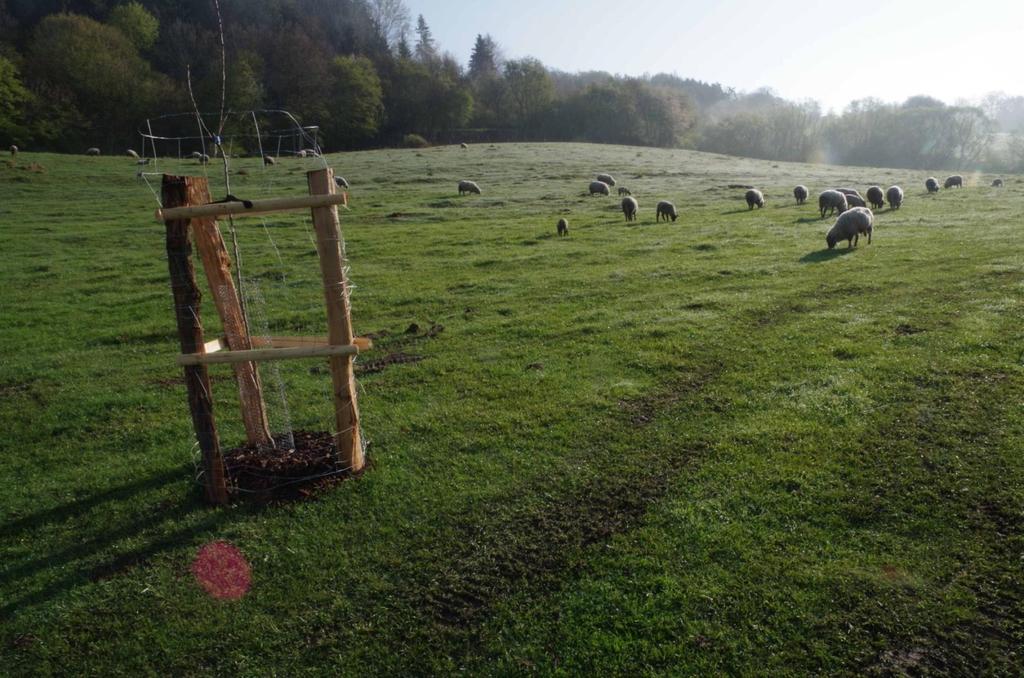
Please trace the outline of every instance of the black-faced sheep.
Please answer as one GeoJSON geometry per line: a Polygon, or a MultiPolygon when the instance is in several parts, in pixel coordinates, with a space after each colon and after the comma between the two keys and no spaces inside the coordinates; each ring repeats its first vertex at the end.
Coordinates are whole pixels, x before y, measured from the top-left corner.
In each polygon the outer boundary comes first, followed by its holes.
{"type": "Polygon", "coordinates": [[[627,222],[636,220],[638,209],[638,203],[635,198],[628,196],[622,200],[621,204],[622,210],[627,222]]]}
{"type": "Polygon", "coordinates": [[[841,240],[848,240],[850,248],[857,244],[860,235],[867,235],[868,243],[871,243],[873,227],[873,214],[868,208],[854,207],[840,214],[835,223],[829,231],[826,237],[826,244],[830,250],[841,240]]]}
{"type": "Polygon", "coordinates": [[[589,186],[589,191],[590,195],[599,194],[607,196],[610,195],[610,191],[609,184],[601,181],[592,181],[589,186]]]}
{"type": "Polygon", "coordinates": [[[949,189],[954,187],[958,188],[962,188],[964,181],[962,175],[951,175],[945,180],[944,184],[944,188],[949,189]]]}
{"type": "Polygon", "coordinates": [[[991,185],[993,187],[1003,187],[1004,185],[1004,181],[1000,178],[996,178],[998,179],[994,179],[991,185]]]}
{"type": "Polygon", "coordinates": [[[885,200],[883,191],[879,186],[875,185],[868,188],[866,194],[867,199],[873,209],[880,209],[884,206],[885,200]]]}
{"type": "Polygon", "coordinates": [[[752,210],[756,205],[759,209],[765,206],[765,200],[762,192],[756,189],[749,189],[745,195],[745,200],[749,210],[752,210]]]}
{"type": "Polygon", "coordinates": [[[626,187],[619,187],[618,190],[618,194],[620,197],[624,196],[628,196],[632,195],[630,190],[626,187]]]}
{"type": "Polygon", "coordinates": [[[799,185],[794,188],[793,193],[795,198],[798,205],[801,205],[805,203],[809,195],[809,192],[806,186],[802,185],[799,185]]]}
{"type": "Polygon", "coordinates": [[[89,147],[84,153],[88,156],[99,156],[101,153],[100,149],[96,147],[89,147]]]}
{"type": "Polygon", "coordinates": [[[475,182],[466,180],[461,180],[458,184],[459,196],[463,195],[467,193],[471,193],[479,195],[481,194],[481,189],[475,182]]]}
{"type": "Polygon", "coordinates": [[[677,220],[678,214],[675,205],[668,201],[661,201],[657,203],[656,210],[656,221],[661,221],[663,216],[667,222],[670,218],[673,222],[677,220]]]}
{"type": "Polygon", "coordinates": [[[932,177],[926,179],[925,185],[928,193],[935,193],[939,192],[940,188],[939,184],[936,178],[932,177]]]}
{"type": "Polygon", "coordinates": [[[335,175],[334,180],[337,187],[344,188],[349,188],[349,184],[345,178],[341,176],[335,175]]]}
{"type": "Polygon", "coordinates": [[[274,157],[267,155],[263,155],[263,164],[266,166],[272,166],[276,164],[276,161],[274,157]]]}
{"type": "Polygon", "coordinates": [[[597,175],[596,180],[605,183],[610,186],[615,186],[616,184],[615,180],[611,175],[602,173],[597,175]]]}
{"type": "Polygon", "coordinates": [[[819,207],[821,218],[825,218],[826,212],[830,215],[837,212],[841,214],[846,211],[849,207],[847,200],[848,197],[836,190],[830,189],[822,192],[819,196],[819,207]]]}
{"type": "Polygon", "coordinates": [[[558,236],[568,236],[568,220],[564,218],[560,218],[557,223],[557,232],[558,236]]]}
{"type": "Polygon", "coordinates": [[[904,191],[898,186],[892,186],[886,190],[886,197],[891,210],[897,210],[901,207],[904,197],[904,191]]]}

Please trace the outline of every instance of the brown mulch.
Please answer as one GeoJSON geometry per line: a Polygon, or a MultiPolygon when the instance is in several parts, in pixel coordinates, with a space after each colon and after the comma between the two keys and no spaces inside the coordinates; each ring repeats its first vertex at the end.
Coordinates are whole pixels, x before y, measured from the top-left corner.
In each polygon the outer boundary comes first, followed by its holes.
{"type": "Polygon", "coordinates": [[[293,446],[287,434],[274,435],[276,448],[260,447],[254,444],[246,444],[224,452],[224,462],[230,490],[238,496],[248,496],[263,500],[272,499],[300,499],[309,497],[349,475],[339,464],[337,450],[332,435],[326,432],[294,431],[292,435],[293,446]]]}

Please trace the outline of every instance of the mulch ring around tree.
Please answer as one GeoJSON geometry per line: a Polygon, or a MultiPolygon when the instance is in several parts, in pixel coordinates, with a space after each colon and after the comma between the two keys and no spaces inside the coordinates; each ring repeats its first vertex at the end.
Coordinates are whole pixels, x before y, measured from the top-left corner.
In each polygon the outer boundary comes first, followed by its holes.
{"type": "Polygon", "coordinates": [[[339,461],[337,449],[332,434],[325,432],[295,431],[290,434],[274,435],[275,448],[246,444],[226,451],[223,455],[229,490],[237,499],[252,499],[263,501],[308,499],[352,475],[339,461]]]}

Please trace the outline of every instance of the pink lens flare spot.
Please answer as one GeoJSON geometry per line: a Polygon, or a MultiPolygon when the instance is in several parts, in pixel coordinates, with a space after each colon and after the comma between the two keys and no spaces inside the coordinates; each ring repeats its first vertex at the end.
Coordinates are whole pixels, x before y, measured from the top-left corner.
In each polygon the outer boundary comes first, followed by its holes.
{"type": "Polygon", "coordinates": [[[251,585],[251,572],[249,564],[240,550],[227,542],[217,541],[208,544],[200,548],[191,567],[191,571],[199,584],[213,598],[225,600],[238,600],[247,593],[251,585]]]}

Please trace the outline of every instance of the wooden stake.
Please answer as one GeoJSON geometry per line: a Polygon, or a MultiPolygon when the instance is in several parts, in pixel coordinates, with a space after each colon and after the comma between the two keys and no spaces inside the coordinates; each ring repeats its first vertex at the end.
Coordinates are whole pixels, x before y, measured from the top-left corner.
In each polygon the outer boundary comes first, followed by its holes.
{"type": "MultiPolygon", "coordinates": [[[[328,325],[328,342],[335,346],[351,345],[353,340],[347,284],[344,273],[344,257],[337,206],[311,208],[323,281],[328,325]]],[[[341,462],[354,472],[360,472],[365,464],[359,427],[359,417],[352,359],[351,355],[330,357],[329,362],[332,378],[336,419],[336,432],[335,439],[341,462]]],[[[336,192],[332,169],[326,168],[307,173],[310,195],[332,195],[336,192]]]]}
{"type": "MultiPolygon", "coordinates": [[[[202,261],[208,284],[224,329],[228,349],[232,351],[246,351],[253,348],[244,317],[241,303],[231,272],[231,262],[221,232],[215,219],[211,217],[198,217],[190,221],[196,248],[202,261]]],[[[249,443],[266,446],[273,446],[260,379],[256,364],[252,362],[236,362],[233,366],[239,390],[242,420],[249,443]]],[[[187,198],[190,205],[202,205],[211,201],[206,177],[185,177],[187,198]]]]}
{"type": "MultiPolygon", "coordinates": [[[[183,353],[199,352],[204,345],[200,314],[201,294],[197,284],[191,256],[192,250],[188,220],[166,221],[166,244],[170,277],[180,344],[183,353]]],[[[183,367],[193,423],[203,458],[205,487],[207,499],[214,504],[226,504],[228,500],[223,460],[213,413],[212,391],[206,365],[195,365],[183,367]]],[[[163,175],[162,200],[164,205],[175,206],[188,204],[188,189],[185,177],[163,175]]]]}

